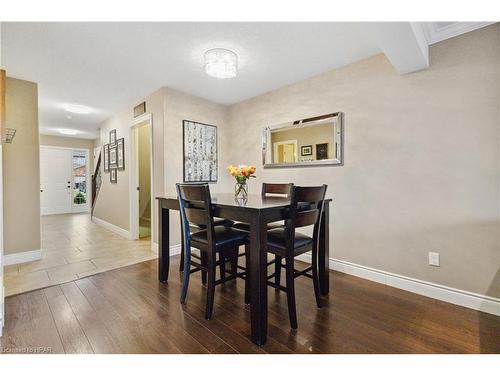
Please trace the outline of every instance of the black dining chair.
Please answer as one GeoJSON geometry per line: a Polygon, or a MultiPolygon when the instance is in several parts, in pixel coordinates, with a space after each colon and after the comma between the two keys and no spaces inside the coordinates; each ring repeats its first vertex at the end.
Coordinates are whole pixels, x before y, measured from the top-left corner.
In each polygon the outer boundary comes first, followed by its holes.
{"type": "MultiPolygon", "coordinates": [[[[208,184],[176,184],[179,202],[185,254],[183,268],[183,277],[180,303],[185,304],[189,284],[190,274],[199,271],[204,271],[207,275],[207,296],[205,316],[207,320],[212,317],[213,309],[215,286],[238,277],[247,280],[245,268],[237,267],[238,251],[239,246],[245,245],[245,253],[248,263],[248,233],[231,227],[223,226],[215,226],[210,192],[208,184]],[[221,279],[216,280],[216,267],[225,261],[226,257],[237,262],[230,276],[226,277],[225,273],[221,275],[221,279]],[[200,251],[201,263],[191,259],[191,254],[192,246],[200,251]],[[197,226],[204,226],[204,229],[192,233],[189,226],[193,224],[197,226]],[[237,271],[243,269],[242,273],[237,271]]],[[[245,282],[245,303],[249,302],[249,282],[245,282]]]]}
{"type": "MultiPolygon", "coordinates": [[[[305,276],[312,278],[317,306],[321,307],[320,293],[319,288],[318,265],[319,235],[323,206],[327,185],[313,187],[305,187],[293,186],[291,190],[290,216],[285,222],[285,227],[268,230],[267,237],[267,251],[284,260],[286,264],[280,265],[286,269],[286,286],[284,287],[279,283],[268,281],[269,285],[276,289],[285,291],[287,295],[289,318],[292,329],[297,329],[297,322],[294,281],[296,277],[305,276]],[[294,265],[294,258],[308,251],[312,251],[312,265],[302,270],[295,270],[294,265]],[[296,229],[313,225],[313,235],[310,237],[296,231],[296,229]]],[[[268,276],[269,281],[277,275],[268,276]]]]}
{"type": "MultiPolygon", "coordinates": [[[[289,199],[290,197],[292,187],[294,186],[293,183],[262,183],[261,196],[264,198],[269,198],[276,197],[285,198],[289,199]]],[[[274,272],[275,278],[275,283],[280,285],[281,277],[281,268],[282,258],[278,255],[276,255],[274,260],[268,261],[268,266],[274,264],[275,268],[274,272]]],[[[235,228],[250,232],[250,223],[238,222],[234,224],[235,228]]],[[[285,225],[283,221],[279,222],[271,223],[268,224],[268,230],[273,229],[279,228],[283,228],[285,225]]]]}

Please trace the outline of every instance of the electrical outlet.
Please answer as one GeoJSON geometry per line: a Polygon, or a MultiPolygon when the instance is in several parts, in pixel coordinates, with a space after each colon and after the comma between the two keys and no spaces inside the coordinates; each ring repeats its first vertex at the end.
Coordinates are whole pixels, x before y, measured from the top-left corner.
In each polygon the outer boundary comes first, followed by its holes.
{"type": "Polygon", "coordinates": [[[435,266],[438,267],[440,266],[440,257],[439,253],[435,252],[430,252],[428,253],[429,261],[429,265],[435,266]]]}

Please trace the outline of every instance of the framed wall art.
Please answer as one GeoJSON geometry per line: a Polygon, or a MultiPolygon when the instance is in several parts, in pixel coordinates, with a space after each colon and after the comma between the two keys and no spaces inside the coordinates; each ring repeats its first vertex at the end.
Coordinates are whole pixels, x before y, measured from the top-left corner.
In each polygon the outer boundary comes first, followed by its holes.
{"type": "Polygon", "coordinates": [[[117,146],[115,145],[109,147],[109,166],[110,170],[118,168],[117,167],[117,146]]]}
{"type": "Polygon", "coordinates": [[[306,146],[301,146],[301,156],[311,156],[313,153],[312,149],[312,145],[308,145],[306,146]]]}
{"type": "Polygon", "coordinates": [[[103,147],[103,161],[104,171],[105,173],[109,172],[109,144],[105,144],[103,147]]]}
{"type": "Polygon", "coordinates": [[[183,120],[183,168],[184,182],[217,182],[218,172],[217,149],[217,126],[205,124],[193,121],[183,120]]]}
{"type": "Polygon", "coordinates": [[[115,145],[116,141],[116,129],[114,129],[109,132],[109,142],[110,146],[111,146],[115,145]]]}
{"type": "Polygon", "coordinates": [[[117,140],[117,169],[120,170],[125,170],[125,163],[124,144],[124,138],[121,138],[117,140]]]}
{"type": "Polygon", "coordinates": [[[115,168],[111,168],[110,171],[110,181],[111,183],[115,183],[116,185],[117,181],[117,169],[115,168]]]}

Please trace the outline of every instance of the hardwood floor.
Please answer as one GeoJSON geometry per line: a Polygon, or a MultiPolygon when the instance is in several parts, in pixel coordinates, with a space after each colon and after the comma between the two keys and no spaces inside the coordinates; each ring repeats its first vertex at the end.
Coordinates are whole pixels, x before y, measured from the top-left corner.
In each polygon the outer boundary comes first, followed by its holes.
{"type": "Polygon", "coordinates": [[[500,353],[500,317],[449,304],[351,276],[331,271],[331,290],[322,309],[316,309],[311,279],[301,278],[296,280],[298,331],[290,331],[287,315],[286,295],[269,289],[269,335],[267,344],[260,348],[250,342],[250,316],[248,307],[243,306],[244,284],[240,279],[216,288],[214,318],[209,321],[204,320],[205,290],[201,285],[199,273],[193,274],[186,306],[179,304],[180,277],[177,271],[178,257],[173,257],[173,273],[167,285],[159,284],[157,280],[157,261],[149,261],[110,271],[62,284],[6,298],[6,325],[0,343],[0,352],[9,353],[39,352],[66,353],[500,353]]]}

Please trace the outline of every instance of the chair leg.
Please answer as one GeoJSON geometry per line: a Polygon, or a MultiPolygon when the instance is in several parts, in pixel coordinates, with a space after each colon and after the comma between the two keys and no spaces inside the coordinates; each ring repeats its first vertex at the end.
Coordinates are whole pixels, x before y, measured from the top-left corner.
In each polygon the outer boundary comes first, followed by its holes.
{"type": "Polygon", "coordinates": [[[245,304],[250,304],[250,252],[250,247],[247,243],[245,246],[245,266],[246,270],[245,281],[245,304]]]}
{"type": "MultiPolygon", "coordinates": [[[[201,262],[202,265],[206,267],[207,267],[207,253],[205,252],[200,252],[201,262]]],[[[202,285],[206,286],[207,284],[207,271],[202,270],[201,273],[201,275],[202,285]]]]}
{"type": "Polygon", "coordinates": [[[185,304],[189,283],[190,275],[190,270],[191,254],[190,247],[189,247],[184,250],[186,250],[186,254],[183,258],[183,271],[182,284],[181,295],[180,300],[181,304],[185,304]]]}
{"type": "Polygon", "coordinates": [[[185,251],[184,246],[184,241],[182,238],[181,243],[181,255],[179,267],[179,271],[182,272],[183,272],[184,266],[184,255],[185,251]]]}
{"type": "Polygon", "coordinates": [[[318,268],[317,261],[318,255],[317,251],[313,250],[312,253],[312,275],[314,290],[317,307],[320,308],[322,307],[320,296],[319,278],[318,273],[318,268]]]}
{"type": "MultiPolygon", "coordinates": [[[[281,265],[282,259],[281,257],[276,255],[275,258],[274,264],[275,270],[275,283],[276,285],[280,285],[281,281],[281,265]]],[[[275,289],[278,291],[279,291],[279,289],[275,289]]]]}
{"type": "Polygon", "coordinates": [[[216,261],[216,253],[208,254],[207,255],[208,276],[207,291],[206,311],[205,318],[209,321],[212,317],[213,312],[214,296],[215,291],[216,261]]]}
{"type": "Polygon", "coordinates": [[[286,262],[286,283],[287,297],[289,316],[290,324],[292,329],[297,329],[297,325],[296,306],[295,302],[294,279],[294,261],[293,257],[287,257],[286,262]]]}
{"type": "Polygon", "coordinates": [[[239,247],[237,246],[232,250],[230,258],[231,273],[231,276],[236,277],[236,275],[238,271],[238,257],[239,247]]]}
{"type": "Polygon", "coordinates": [[[224,252],[220,252],[219,254],[219,258],[220,266],[219,264],[220,270],[220,277],[222,282],[224,283],[226,280],[226,255],[224,252]]]}

